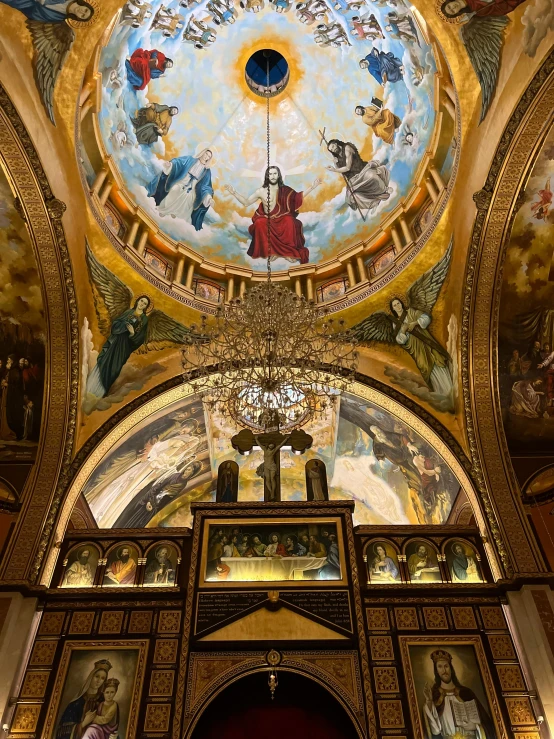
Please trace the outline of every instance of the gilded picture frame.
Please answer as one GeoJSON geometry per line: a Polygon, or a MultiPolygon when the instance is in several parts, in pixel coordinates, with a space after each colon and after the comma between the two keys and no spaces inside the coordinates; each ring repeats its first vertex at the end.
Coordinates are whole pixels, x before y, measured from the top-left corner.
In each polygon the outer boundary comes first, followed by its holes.
{"type": "Polygon", "coordinates": [[[300,516],[295,518],[271,517],[255,519],[249,518],[226,518],[206,517],[203,522],[199,583],[200,588],[244,588],[246,582],[251,586],[300,587],[335,587],[348,585],[345,544],[342,529],[342,518],[338,516],[304,517],[300,516]],[[269,538],[275,532],[279,537],[277,544],[285,545],[292,532],[306,532],[308,539],[315,548],[317,542],[310,537],[315,537],[321,545],[321,534],[327,532],[331,538],[335,534],[340,566],[340,575],[329,567],[333,558],[326,557],[324,565],[320,567],[314,566],[307,577],[300,579],[299,574],[303,573],[304,563],[299,562],[299,568],[295,569],[291,562],[292,556],[266,556],[262,553],[251,558],[247,555],[234,558],[222,557],[222,571],[219,575],[212,571],[211,561],[213,557],[210,537],[214,538],[214,532],[231,532],[238,529],[245,536],[252,536],[259,532],[267,532],[260,536],[260,553],[262,545],[270,546],[269,538]],[[240,561],[240,570],[258,569],[258,574],[244,577],[239,574],[235,580],[233,572],[240,561]],[[260,574],[260,569],[264,560],[267,565],[267,574],[260,574]],[[279,576],[283,573],[287,574],[289,579],[279,576]],[[272,577],[271,570],[276,571],[272,577]],[[328,571],[323,572],[325,566],[328,571]]]}
{"type": "MultiPolygon", "coordinates": [[[[136,651],[136,661],[130,683],[130,687],[127,691],[129,696],[124,735],[130,739],[135,736],[137,729],[138,712],[144,679],[148,649],[148,640],[104,640],[102,641],[70,641],[65,644],[59,665],[42,735],[51,739],[55,737],[57,723],[65,707],[62,703],[62,698],[66,698],[67,688],[66,684],[70,675],[73,662],[73,657],[79,653],[90,652],[90,663],[95,666],[97,662],[113,659],[113,652],[136,651]]],[[[77,692],[81,686],[77,684],[75,688],[77,692]]]]}
{"type": "Polygon", "coordinates": [[[502,715],[480,636],[452,636],[400,636],[399,641],[407,691],[407,695],[412,722],[414,739],[428,739],[431,735],[424,723],[422,676],[421,666],[431,661],[434,666],[427,665],[425,672],[426,682],[429,686],[437,672],[435,668],[439,661],[434,662],[439,653],[443,653],[454,669],[458,668],[459,675],[454,674],[454,680],[457,684],[457,692],[463,702],[475,697],[482,724],[487,723],[490,730],[484,732],[487,737],[490,733],[499,739],[507,739],[508,735],[503,721],[502,715]],[[471,681],[471,687],[466,684],[471,681]],[[467,693],[464,698],[464,689],[467,693]]]}

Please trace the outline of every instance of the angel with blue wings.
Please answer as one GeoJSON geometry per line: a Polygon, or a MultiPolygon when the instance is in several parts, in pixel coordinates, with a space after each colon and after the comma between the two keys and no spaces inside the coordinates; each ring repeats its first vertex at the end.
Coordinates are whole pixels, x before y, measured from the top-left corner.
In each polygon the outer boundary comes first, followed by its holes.
{"type": "Polygon", "coordinates": [[[380,311],[372,314],[359,323],[353,326],[352,330],[360,343],[368,345],[379,342],[391,345],[398,344],[411,356],[427,385],[432,392],[448,397],[452,395],[453,385],[451,370],[451,358],[446,350],[428,329],[432,319],[432,312],[449,269],[452,252],[452,241],[445,254],[437,264],[417,279],[408,290],[406,302],[396,296],[390,302],[390,314],[380,311]]]}
{"type": "Polygon", "coordinates": [[[87,244],[86,258],[92,285],[99,327],[106,340],[98,356],[96,364],[87,378],[86,392],[100,398],[106,396],[133,352],[142,353],[182,345],[190,330],[160,310],[153,309],[151,299],[144,294],[134,298],[132,291],[115,275],[97,260],[87,244]]]}

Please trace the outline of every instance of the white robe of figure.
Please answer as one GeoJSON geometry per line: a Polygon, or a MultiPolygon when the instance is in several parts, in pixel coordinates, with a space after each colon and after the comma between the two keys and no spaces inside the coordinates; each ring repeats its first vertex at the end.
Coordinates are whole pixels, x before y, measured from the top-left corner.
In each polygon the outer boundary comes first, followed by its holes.
{"type": "Polygon", "coordinates": [[[515,383],[512,387],[512,391],[511,404],[509,410],[511,414],[532,418],[538,418],[540,415],[540,402],[541,396],[537,394],[533,387],[531,382],[527,380],[522,380],[515,383]]]}
{"type": "MultiPolygon", "coordinates": [[[[176,182],[170,189],[168,194],[158,207],[158,214],[163,217],[169,215],[182,219],[190,223],[196,197],[196,186],[206,169],[198,159],[183,179],[176,182]]],[[[210,195],[206,194],[202,204],[207,208],[210,204],[212,199],[210,195]]]]}
{"type": "Polygon", "coordinates": [[[474,737],[477,739],[486,739],[486,734],[481,725],[482,724],[475,724],[474,729],[458,727],[455,722],[454,713],[452,706],[453,703],[460,702],[455,695],[446,694],[444,698],[444,709],[440,718],[434,704],[430,709],[425,702],[423,710],[425,717],[429,725],[429,728],[433,735],[442,735],[443,739],[452,739],[455,735],[469,738],[474,737]]]}
{"type": "Polygon", "coordinates": [[[92,567],[89,563],[83,564],[76,560],[67,568],[64,577],[63,587],[85,587],[92,586],[93,582],[94,574],[92,567]]]}
{"type": "Polygon", "coordinates": [[[153,445],[145,460],[139,464],[134,466],[115,480],[101,497],[91,505],[91,510],[100,528],[111,528],[127,506],[143,488],[159,479],[175,472],[178,464],[184,460],[185,456],[192,455],[200,443],[200,439],[189,434],[184,434],[160,441],[153,445]]]}
{"type": "Polygon", "coordinates": [[[375,209],[383,200],[389,199],[392,190],[388,187],[390,176],[388,169],[377,160],[368,162],[364,168],[356,175],[350,177],[347,172],[349,186],[346,190],[346,201],[350,207],[355,209],[359,208],[363,211],[375,209]]]}

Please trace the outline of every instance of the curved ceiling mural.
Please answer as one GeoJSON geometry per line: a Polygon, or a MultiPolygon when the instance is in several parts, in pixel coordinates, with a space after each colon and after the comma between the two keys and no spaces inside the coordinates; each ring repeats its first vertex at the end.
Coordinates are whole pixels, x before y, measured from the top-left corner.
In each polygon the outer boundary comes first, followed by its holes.
{"type": "MultiPolygon", "coordinates": [[[[190,396],[174,402],[140,420],[114,442],[92,470],[89,466],[82,492],[98,525],[102,528],[139,528],[145,526],[188,526],[190,522],[190,502],[215,500],[216,471],[225,460],[236,460],[240,470],[240,501],[263,500],[263,480],[257,471],[264,455],[258,450],[245,457],[232,450],[230,439],[238,430],[220,415],[205,412],[199,396],[190,396]]],[[[459,479],[440,451],[416,429],[406,413],[404,419],[375,402],[349,393],[338,398],[336,406],[306,428],[314,439],[313,447],[300,457],[284,451],[281,456],[282,500],[306,500],[305,465],[312,458],[322,459],[326,466],[331,500],[355,500],[355,522],[362,524],[445,524],[460,491],[459,479]]]]}
{"type": "MultiPolygon", "coordinates": [[[[307,263],[329,263],[348,250],[382,236],[381,226],[391,216],[421,206],[430,195],[421,180],[434,156],[431,186],[437,194],[450,179],[456,153],[454,123],[438,113],[439,80],[434,48],[423,19],[404,4],[311,1],[306,3],[279,2],[239,7],[223,2],[141,3],[129,0],[114,20],[96,67],[103,88],[97,128],[101,152],[116,170],[128,205],[141,210],[171,243],[182,242],[206,261],[264,271],[268,248],[261,205],[266,166],[266,99],[252,91],[265,86],[263,61],[254,76],[263,82],[247,81],[245,71],[252,54],[265,48],[281,54],[286,86],[273,66],[270,81],[270,163],[278,169],[279,199],[270,205],[276,231],[270,243],[275,270],[307,263]]],[[[428,217],[418,227],[420,232],[431,223],[428,217]]],[[[402,238],[411,240],[409,223],[402,238]]],[[[89,162],[89,182],[96,176],[89,162]]]]}

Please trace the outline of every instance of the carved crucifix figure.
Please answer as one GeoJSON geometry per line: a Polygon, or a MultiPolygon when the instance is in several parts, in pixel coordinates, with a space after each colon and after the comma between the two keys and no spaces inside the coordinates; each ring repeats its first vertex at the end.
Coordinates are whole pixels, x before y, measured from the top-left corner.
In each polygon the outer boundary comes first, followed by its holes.
{"type": "Polygon", "coordinates": [[[313,438],[301,430],[295,430],[286,435],[276,432],[262,433],[255,436],[251,430],[243,430],[238,434],[233,436],[231,440],[233,447],[242,454],[248,454],[257,447],[264,452],[264,462],[258,466],[256,472],[264,481],[264,501],[269,502],[280,502],[280,451],[285,445],[289,446],[293,452],[301,454],[312,445],[313,438]]]}

